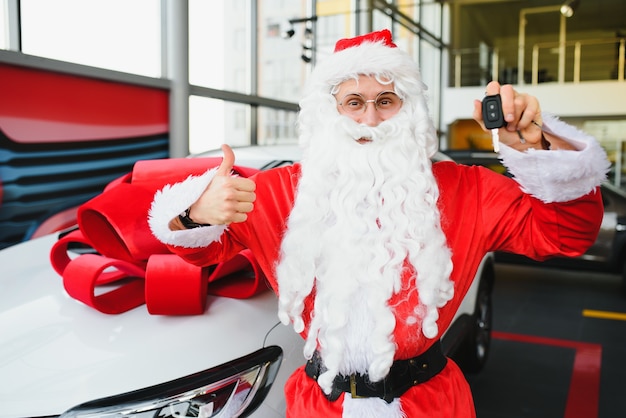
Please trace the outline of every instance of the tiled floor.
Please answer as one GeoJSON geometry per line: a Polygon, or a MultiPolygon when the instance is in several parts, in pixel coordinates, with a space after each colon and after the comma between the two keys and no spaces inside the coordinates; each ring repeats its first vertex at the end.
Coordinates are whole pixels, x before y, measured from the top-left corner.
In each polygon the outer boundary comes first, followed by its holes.
{"type": "Polygon", "coordinates": [[[474,394],[478,418],[626,418],[626,321],[618,319],[598,319],[583,315],[583,310],[593,310],[626,313],[626,298],[620,294],[620,276],[581,271],[571,271],[504,264],[498,264],[494,294],[494,337],[487,365],[479,375],[467,376],[474,394]]]}

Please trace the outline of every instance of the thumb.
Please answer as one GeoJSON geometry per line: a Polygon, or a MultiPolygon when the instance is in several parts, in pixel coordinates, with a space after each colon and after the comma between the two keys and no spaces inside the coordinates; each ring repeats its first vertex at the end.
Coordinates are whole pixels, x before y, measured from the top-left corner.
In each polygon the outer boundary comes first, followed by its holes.
{"type": "Polygon", "coordinates": [[[224,154],[223,159],[215,175],[229,176],[232,170],[234,164],[235,158],[234,152],[230,146],[224,143],[221,148],[224,154]]]}

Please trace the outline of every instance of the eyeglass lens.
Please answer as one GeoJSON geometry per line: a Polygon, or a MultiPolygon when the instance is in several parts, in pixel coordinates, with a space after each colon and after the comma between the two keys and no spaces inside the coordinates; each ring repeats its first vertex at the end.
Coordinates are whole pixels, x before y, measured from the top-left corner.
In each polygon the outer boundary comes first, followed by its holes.
{"type": "Polygon", "coordinates": [[[345,95],[340,104],[345,111],[352,114],[360,114],[365,112],[368,103],[373,103],[378,112],[390,112],[395,111],[401,106],[402,101],[393,91],[383,91],[378,94],[375,99],[367,100],[361,95],[357,93],[352,93],[345,95]]]}

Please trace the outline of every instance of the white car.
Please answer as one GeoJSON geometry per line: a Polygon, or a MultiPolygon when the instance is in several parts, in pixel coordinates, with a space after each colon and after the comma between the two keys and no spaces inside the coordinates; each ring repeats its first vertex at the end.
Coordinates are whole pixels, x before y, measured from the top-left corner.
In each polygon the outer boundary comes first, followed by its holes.
{"type": "MultiPolygon", "coordinates": [[[[285,415],[283,387],[288,376],[305,361],[302,354],[303,341],[292,329],[278,323],[276,297],[269,291],[247,299],[208,296],[207,310],[202,315],[174,316],[151,315],[142,306],[117,315],[104,314],[75,300],[65,292],[61,278],[52,267],[49,258],[51,249],[59,235],[55,233],[0,250],[1,279],[0,284],[0,418],[35,417],[251,417],[276,418],[285,415]]],[[[485,257],[473,284],[443,340],[444,350],[468,372],[480,370],[487,357],[491,332],[491,290],[493,282],[493,255],[485,257]]],[[[294,145],[236,148],[236,165],[265,169],[291,163],[299,159],[299,151],[294,145]]],[[[218,151],[199,156],[222,155],[218,151]]]]}

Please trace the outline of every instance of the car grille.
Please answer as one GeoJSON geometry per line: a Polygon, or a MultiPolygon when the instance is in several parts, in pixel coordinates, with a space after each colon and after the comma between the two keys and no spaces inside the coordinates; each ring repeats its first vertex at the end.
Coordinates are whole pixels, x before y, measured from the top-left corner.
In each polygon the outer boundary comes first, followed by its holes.
{"type": "Polygon", "coordinates": [[[136,138],[82,142],[78,141],[40,144],[19,144],[9,139],[4,133],[0,132],[0,195],[2,199],[0,205],[0,249],[28,239],[43,221],[56,213],[79,205],[100,193],[106,184],[131,170],[137,160],[168,158],[169,141],[167,134],[136,138]]]}

